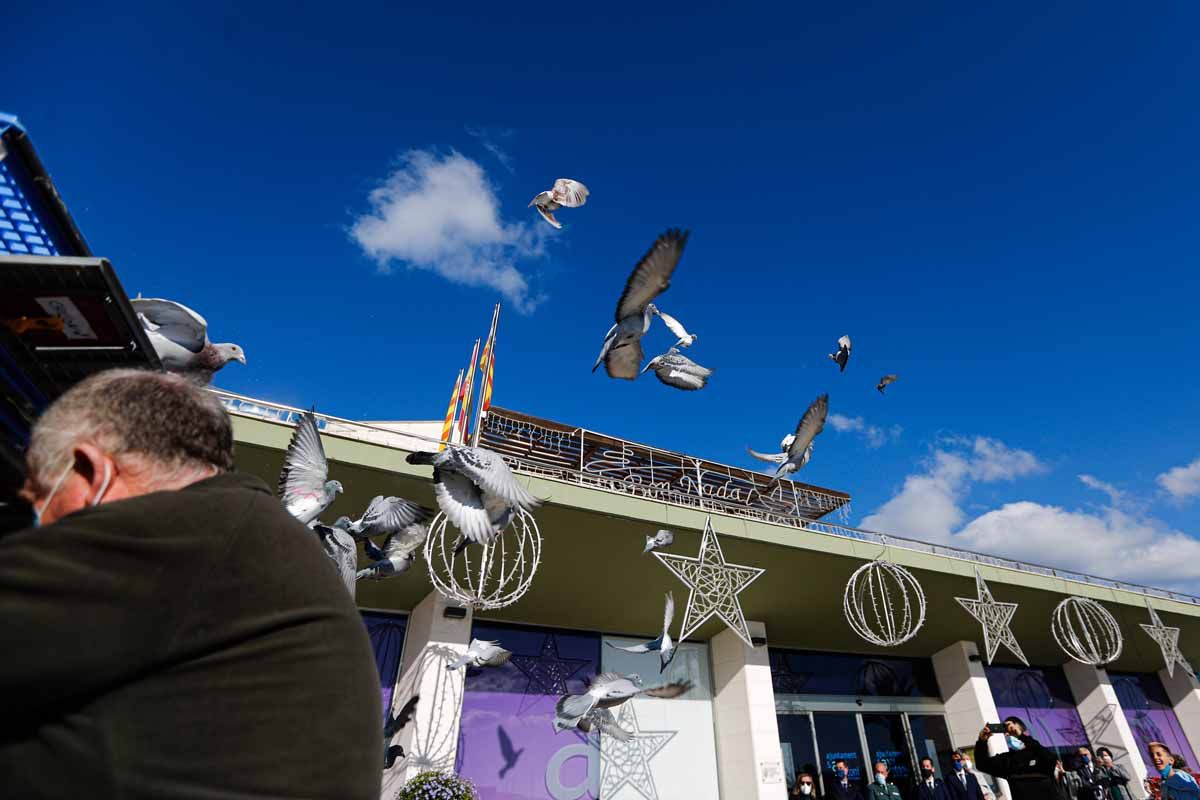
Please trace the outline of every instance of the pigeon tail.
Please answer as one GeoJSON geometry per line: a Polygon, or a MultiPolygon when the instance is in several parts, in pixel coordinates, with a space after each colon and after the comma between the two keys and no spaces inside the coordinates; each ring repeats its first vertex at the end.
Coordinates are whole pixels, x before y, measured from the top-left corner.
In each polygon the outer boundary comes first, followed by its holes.
{"type": "Polygon", "coordinates": [[[435,457],[439,454],[431,452],[418,451],[409,454],[406,458],[407,463],[417,465],[424,465],[433,466],[435,457]]]}

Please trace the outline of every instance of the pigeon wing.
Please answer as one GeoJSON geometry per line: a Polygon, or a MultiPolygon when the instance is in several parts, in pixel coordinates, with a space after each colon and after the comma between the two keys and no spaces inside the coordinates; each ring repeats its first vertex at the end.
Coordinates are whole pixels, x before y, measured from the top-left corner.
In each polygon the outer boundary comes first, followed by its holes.
{"type": "Polygon", "coordinates": [[[639,339],[634,340],[619,344],[608,351],[605,357],[605,365],[607,374],[613,378],[636,379],[639,373],[644,355],[639,339]]]}
{"type": "Polygon", "coordinates": [[[671,332],[679,339],[690,339],[690,334],[679,321],[670,315],[660,310],[658,315],[671,332]]]}
{"type": "Polygon", "coordinates": [[[705,378],[684,370],[672,368],[657,368],[655,372],[660,381],[666,385],[688,391],[694,391],[703,388],[706,384],[705,378]]]}
{"type": "Polygon", "coordinates": [[[850,337],[848,335],[844,335],[838,338],[839,349],[844,349],[848,351],[852,350],[852,345],[850,337]]]}
{"type": "Polygon", "coordinates": [[[814,400],[799,421],[795,430],[795,437],[788,449],[788,459],[794,459],[802,455],[816,437],[823,429],[828,411],[828,394],[823,394],[814,400]]]}
{"type": "Polygon", "coordinates": [[[561,230],[562,226],[553,215],[552,211],[539,204],[535,206],[535,207],[544,220],[555,228],[561,230]]]}
{"type": "Polygon", "coordinates": [[[328,465],[314,414],[311,410],[304,413],[296,426],[284,458],[284,464],[279,477],[277,492],[286,504],[293,500],[305,497],[323,497],[325,483],[328,477],[328,465]]]}
{"type": "Polygon", "coordinates": [[[619,741],[626,742],[631,741],[634,737],[632,733],[620,727],[612,713],[606,708],[597,708],[591,714],[591,721],[602,734],[610,736],[619,741]]]}
{"type": "Polygon", "coordinates": [[[574,208],[584,205],[590,193],[585,185],[572,179],[558,178],[555,182],[550,194],[553,200],[563,207],[574,208]]]}
{"type": "Polygon", "coordinates": [[[606,642],[607,645],[615,649],[616,649],[631,653],[645,653],[650,651],[650,649],[645,643],[629,646],[619,646],[610,642],[606,642]]]}
{"type": "Polygon", "coordinates": [[[687,242],[690,233],[676,229],[671,229],[662,234],[638,263],[627,280],[623,293],[616,309],[615,317],[617,322],[629,317],[643,313],[647,305],[669,288],[671,278],[687,242]]]}
{"type": "Polygon", "coordinates": [[[497,730],[502,757],[506,763],[512,763],[516,758],[515,748],[510,738],[502,726],[497,725],[497,730]]]}
{"type": "Polygon", "coordinates": [[[393,728],[396,732],[401,729],[411,720],[419,700],[419,695],[414,695],[411,699],[407,701],[400,711],[395,717],[395,722],[393,728]]]}
{"type": "Polygon", "coordinates": [[[457,448],[453,455],[455,467],[486,492],[499,497],[508,503],[528,511],[539,506],[541,501],[518,482],[508,465],[498,453],[484,448],[457,448]]]}
{"type": "Polygon", "coordinates": [[[427,522],[434,514],[431,510],[404,498],[379,496],[372,500],[362,520],[364,528],[381,528],[387,531],[397,531],[417,523],[427,522]]]}
{"type": "Polygon", "coordinates": [[[408,526],[399,532],[389,535],[384,545],[383,551],[388,558],[407,555],[421,548],[425,543],[428,533],[427,527],[421,523],[415,523],[408,526]]]}
{"type": "Polygon", "coordinates": [[[477,486],[465,476],[453,471],[435,469],[434,484],[435,494],[439,507],[449,520],[468,540],[480,544],[490,542],[495,535],[477,486]]]}
{"type": "Polygon", "coordinates": [[[134,310],[142,320],[144,325],[168,339],[194,353],[198,353],[207,342],[207,322],[197,312],[177,302],[155,298],[141,298],[130,301],[134,310]]]}
{"type": "Polygon", "coordinates": [[[664,612],[663,627],[664,634],[667,632],[673,621],[675,610],[675,604],[672,591],[666,594],[666,600],[664,612]]]}
{"type": "Polygon", "coordinates": [[[671,699],[677,697],[689,691],[694,687],[691,681],[685,680],[648,688],[640,690],[640,693],[651,697],[671,699]]]}
{"type": "Polygon", "coordinates": [[[753,457],[759,460],[770,463],[780,464],[786,461],[788,457],[786,453],[778,453],[764,454],[747,447],[748,453],[753,457]]]}

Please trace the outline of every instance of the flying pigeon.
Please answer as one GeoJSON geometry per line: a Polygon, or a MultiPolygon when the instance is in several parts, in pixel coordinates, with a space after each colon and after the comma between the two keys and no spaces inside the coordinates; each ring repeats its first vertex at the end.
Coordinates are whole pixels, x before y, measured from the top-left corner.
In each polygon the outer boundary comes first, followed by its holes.
{"type": "Polygon", "coordinates": [[[392,716],[389,711],[384,727],[384,742],[385,752],[384,769],[390,769],[397,758],[403,758],[405,753],[401,745],[392,745],[391,741],[394,736],[398,732],[410,722],[420,697],[415,694],[402,708],[398,715],[392,716]]]}
{"type": "Polygon", "coordinates": [[[898,379],[898,374],[889,374],[882,377],[876,387],[879,392],[883,394],[886,387],[898,379]]]}
{"type": "Polygon", "coordinates": [[[464,666],[480,668],[487,666],[498,667],[508,662],[512,653],[500,646],[498,641],[488,641],[473,639],[465,653],[453,662],[446,665],[446,670],[456,670],[464,666]]]}
{"type": "MultiPolygon", "coordinates": [[[[811,460],[813,440],[822,431],[828,411],[828,394],[823,394],[816,398],[803,415],[798,423],[792,440],[787,446],[774,477],[773,482],[799,470],[811,460]]],[[[764,460],[775,461],[775,458],[764,457],[751,451],[751,453],[764,460]]]]}
{"type": "Polygon", "coordinates": [[[439,452],[413,452],[405,459],[411,464],[432,465],[435,494],[439,507],[464,536],[456,553],[469,542],[487,544],[506,528],[518,510],[530,511],[541,502],[519,483],[500,455],[486,448],[452,445],[439,452]]]}
{"type": "MultiPolygon", "coordinates": [[[[781,464],[788,459],[788,451],[795,439],[795,434],[789,433],[781,440],[779,453],[775,453],[767,454],[759,452],[747,447],[747,451],[755,458],[770,463],[781,464]]],[[[806,455],[805,459],[801,466],[807,463],[807,459],[811,456],[811,449],[806,455]]]]}
{"type": "Polygon", "coordinates": [[[829,359],[835,361],[839,366],[840,372],[844,372],[850,356],[852,346],[850,337],[846,334],[838,338],[839,350],[835,353],[828,354],[829,359]]]}
{"type": "Polygon", "coordinates": [[[245,365],[246,358],[241,346],[231,343],[214,344],[208,340],[206,320],[190,308],[176,302],[157,298],[139,298],[130,301],[133,308],[163,366],[169,371],[183,374],[202,384],[209,384],[214,373],[233,359],[245,365]]]}
{"type": "Polygon", "coordinates": [[[645,547],[642,553],[648,553],[652,550],[672,545],[674,540],[673,532],[665,529],[661,529],[653,536],[647,536],[645,547]]]}
{"type": "Polygon", "coordinates": [[[608,643],[611,647],[627,652],[634,653],[659,652],[661,674],[674,658],[676,647],[669,634],[669,628],[673,621],[675,609],[673,593],[667,592],[666,597],[662,634],[654,640],[641,644],[630,646],[618,646],[608,643]]]}
{"type": "Polygon", "coordinates": [[[297,424],[285,455],[284,464],[279,477],[277,490],[287,511],[303,523],[307,524],[317,518],[344,489],[338,480],[328,480],[328,466],[314,413],[310,410],[304,413],[297,424]]]}
{"type": "Polygon", "coordinates": [[[640,677],[635,674],[625,676],[611,672],[604,672],[593,678],[586,693],[563,695],[556,704],[556,716],[562,718],[565,727],[574,727],[590,712],[597,708],[611,709],[639,695],[661,698],[676,698],[690,690],[694,684],[687,680],[669,683],[647,688],[642,686],[640,677]]]}
{"type": "MultiPolygon", "coordinates": [[[[620,727],[611,711],[602,707],[596,707],[580,718],[576,719],[563,717],[556,714],[553,722],[556,732],[578,728],[587,735],[594,731],[610,736],[619,741],[626,742],[630,741],[635,737],[632,733],[620,727]]],[[[566,697],[559,700],[559,707],[566,697]]]]}
{"type": "Polygon", "coordinates": [[[405,529],[414,524],[427,522],[433,515],[433,511],[403,498],[376,496],[369,504],[367,509],[359,520],[351,522],[347,530],[357,538],[370,538],[382,535],[390,536],[405,529]]]}
{"type": "Polygon", "coordinates": [[[388,535],[381,549],[371,539],[363,539],[365,554],[372,560],[372,564],[356,573],[355,580],[371,580],[380,579],[403,573],[411,567],[421,550],[427,537],[428,529],[423,523],[413,523],[402,530],[388,535]]]}
{"type": "Polygon", "coordinates": [[[497,732],[501,753],[504,763],[498,774],[498,779],[503,779],[508,771],[512,769],[521,755],[523,754],[525,749],[516,750],[513,745],[512,740],[502,726],[498,725],[497,732]]]}
{"type": "Polygon", "coordinates": [[[555,181],[552,189],[538,193],[531,202],[528,207],[535,207],[544,220],[557,229],[562,229],[561,225],[552,213],[562,207],[571,208],[576,208],[585,204],[590,192],[585,185],[572,179],[560,178],[555,181]]]}
{"type": "Polygon", "coordinates": [[[694,334],[690,334],[678,320],[670,315],[656,308],[655,312],[677,338],[674,347],[690,347],[699,337],[694,334]]]}
{"type": "Polygon", "coordinates": [[[332,525],[325,525],[314,519],[309,525],[318,538],[326,555],[337,569],[343,583],[354,598],[355,590],[357,559],[357,545],[353,536],[346,529],[350,518],[341,517],[332,525]]]}
{"type": "Polygon", "coordinates": [[[680,389],[691,391],[704,388],[713,371],[700,365],[678,352],[673,346],[667,353],[651,359],[641,373],[653,369],[661,383],[680,389]]]}
{"type": "Polygon", "coordinates": [[[601,351],[592,369],[593,373],[603,361],[609,377],[633,380],[637,378],[643,355],[640,340],[649,328],[652,317],[658,311],[652,301],[669,288],[672,275],[678,263],[688,239],[689,232],[672,229],[660,235],[654,244],[638,263],[629,277],[615,313],[616,324],[606,334],[601,351]]]}

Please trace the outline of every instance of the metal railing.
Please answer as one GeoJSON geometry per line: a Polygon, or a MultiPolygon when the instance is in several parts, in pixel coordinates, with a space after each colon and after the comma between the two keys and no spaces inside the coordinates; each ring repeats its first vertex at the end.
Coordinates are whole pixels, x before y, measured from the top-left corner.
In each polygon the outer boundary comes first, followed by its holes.
{"type": "MultiPolygon", "coordinates": [[[[480,444],[501,453],[515,472],[622,494],[804,530],[1047,577],[1200,605],[1200,597],[1113,579],[874,532],[816,519],[822,514],[845,507],[850,496],[784,480],[771,485],[766,475],[626,441],[578,428],[574,429],[493,407],[482,431],[480,444]]],[[[415,433],[398,431],[317,413],[320,428],[343,436],[391,446],[412,446],[413,440],[438,445],[438,440],[415,433]]],[[[293,425],[303,410],[213,389],[229,412],[293,425]]]]}

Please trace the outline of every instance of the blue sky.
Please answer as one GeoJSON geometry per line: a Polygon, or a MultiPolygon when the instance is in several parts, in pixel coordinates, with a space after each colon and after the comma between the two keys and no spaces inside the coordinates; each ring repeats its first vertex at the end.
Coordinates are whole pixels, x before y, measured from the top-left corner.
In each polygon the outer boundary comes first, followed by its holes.
{"type": "MultiPolygon", "coordinates": [[[[1200,452],[1196,254],[1200,251],[1196,26],[1200,9],[1180,2],[1146,12],[1131,4],[1034,4],[978,9],[956,4],[739,5],[736,12],[690,4],[653,11],[565,4],[519,14],[482,4],[441,12],[391,7],[204,3],[66,7],[56,16],[10,11],[2,108],[22,117],[94,251],[113,260],[129,292],[179,299],[206,315],[214,340],[241,343],[251,363],[226,368],[219,386],[352,418],[440,418],[454,377],[505,288],[495,402],[543,416],[748,467],[743,446],[772,447],[819,392],[831,392],[831,411],[880,436],[827,427],[802,478],[853,493],[853,523],[1163,585],[1200,591],[1200,452]],[[589,371],[628,271],[660,231],[687,226],[694,236],[661,306],[702,336],[690,355],[717,372],[706,391],[686,395],[649,380],[616,383],[589,371]],[[553,232],[525,204],[560,175],[583,180],[593,192],[585,208],[560,213],[566,229],[553,232]],[[843,376],[825,358],[842,332],[854,336],[854,358],[843,376]],[[872,387],[885,371],[902,375],[884,398],[872,387]],[[357,238],[373,215],[387,222],[357,238]]],[[[671,344],[659,327],[646,349],[671,344]]]]}

